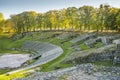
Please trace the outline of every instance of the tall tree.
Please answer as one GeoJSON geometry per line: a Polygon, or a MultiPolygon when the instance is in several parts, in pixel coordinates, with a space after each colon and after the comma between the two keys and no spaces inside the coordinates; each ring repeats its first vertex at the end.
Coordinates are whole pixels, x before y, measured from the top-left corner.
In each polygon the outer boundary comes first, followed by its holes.
{"type": "Polygon", "coordinates": [[[4,27],[4,17],[2,13],[0,13],[0,33],[3,31],[4,27]]]}
{"type": "Polygon", "coordinates": [[[120,32],[120,9],[118,9],[116,17],[116,30],[120,32]]]}
{"type": "Polygon", "coordinates": [[[82,6],[84,7],[80,7],[79,10],[80,14],[79,12],[80,16],[79,14],[80,18],[79,16],[80,20],[81,24],[82,22],[82,27],[83,25],[85,30],[86,29],[90,30],[91,23],[92,21],[92,17],[94,8],[91,6],[82,6]]]}
{"type": "Polygon", "coordinates": [[[110,7],[108,4],[101,4],[99,8],[95,8],[91,6],[83,6],[79,8],[73,7],[68,7],[67,9],[55,10],[51,10],[45,13],[37,13],[33,11],[26,12],[26,11],[16,15],[11,16],[11,18],[10,20],[12,24],[12,26],[15,30],[17,33],[21,33],[36,30],[60,30],[64,29],[79,30],[90,30],[103,31],[104,29],[107,30],[111,29],[112,30],[116,29],[116,30],[120,28],[120,10],[117,8],[110,7]]]}

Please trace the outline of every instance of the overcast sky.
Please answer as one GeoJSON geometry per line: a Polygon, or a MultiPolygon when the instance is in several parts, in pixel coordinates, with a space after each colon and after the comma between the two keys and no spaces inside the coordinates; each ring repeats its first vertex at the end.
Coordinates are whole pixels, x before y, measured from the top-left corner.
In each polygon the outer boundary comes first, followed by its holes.
{"type": "Polygon", "coordinates": [[[115,7],[119,7],[120,9],[120,0],[0,0],[0,13],[1,11],[4,15],[5,20],[6,19],[10,17],[9,16],[12,14],[16,14],[20,13],[24,11],[33,11],[40,12],[44,12],[55,9],[61,9],[74,6],[76,7],[80,7],[84,5],[90,5],[95,7],[99,7],[100,4],[106,4],[106,3],[110,5],[111,6],[115,7]]]}

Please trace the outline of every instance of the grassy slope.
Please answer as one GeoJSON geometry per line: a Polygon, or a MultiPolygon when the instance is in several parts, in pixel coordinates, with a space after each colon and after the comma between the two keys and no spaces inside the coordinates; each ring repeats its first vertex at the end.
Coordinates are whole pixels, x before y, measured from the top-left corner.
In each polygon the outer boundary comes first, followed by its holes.
{"type": "Polygon", "coordinates": [[[80,48],[81,50],[85,50],[89,49],[83,42],[81,45],[80,43],[80,48]]]}
{"type": "MultiPolygon", "coordinates": [[[[65,42],[62,44],[60,43],[64,40],[60,40],[56,38],[41,39],[38,38],[40,38],[40,34],[35,35],[37,34],[33,35],[33,37],[29,37],[27,36],[22,39],[21,39],[14,41],[10,41],[9,39],[3,40],[5,39],[0,39],[0,50],[1,48],[0,52],[6,52],[8,48],[17,47],[17,48],[20,47],[23,42],[29,40],[34,40],[32,41],[36,40],[35,41],[47,42],[60,46],[64,51],[64,53],[60,56],[54,60],[40,66],[41,68],[42,66],[42,71],[49,71],[53,70],[57,67],[64,68],[69,67],[74,65],[72,64],[65,64],[61,63],[68,55],[72,53],[72,49],[69,47],[73,44],[69,42],[65,42]]],[[[11,76],[1,75],[0,74],[0,80],[1,80],[1,79],[4,80],[4,79],[1,78],[10,78],[7,80],[13,79],[11,78],[15,77],[13,78],[18,77],[16,78],[25,76],[23,73],[25,72],[18,72],[18,73],[10,75],[11,76]]],[[[85,44],[81,44],[80,47],[81,48],[84,50],[89,50],[85,44]]],[[[103,44],[101,43],[97,43],[96,45],[95,43],[95,48],[97,48],[103,46],[103,44]]]]}
{"type": "MultiPolygon", "coordinates": [[[[59,46],[63,49],[64,53],[60,56],[54,60],[42,65],[41,64],[42,70],[43,71],[50,71],[55,69],[55,67],[65,68],[68,67],[72,66],[74,64],[63,64],[61,63],[67,56],[68,55],[71,53],[72,53],[72,49],[69,47],[73,44],[69,42],[65,42],[62,44],[60,43],[64,41],[65,40],[60,40],[56,38],[41,39],[39,39],[39,36],[42,34],[36,34],[38,35],[34,34],[32,39],[32,37],[29,37],[27,36],[21,39],[15,41],[11,41],[8,39],[5,40],[5,43],[8,43],[3,45],[7,45],[7,48],[6,46],[2,52],[12,52],[10,51],[5,50],[8,48],[16,47],[16,48],[20,47],[23,42],[28,40],[32,40],[44,42],[48,42],[59,46]]],[[[85,44],[81,44],[80,47],[82,50],[86,50],[89,49],[85,44]]],[[[100,44],[96,44],[97,48],[101,43],[98,43],[100,44]]],[[[2,39],[0,42],[3,42],[2,39]]],[[[42,35],[43,37],[43,34],[42,35]]]]}
{"type": "Polygon", "coordinates": [[[8,49],[13,48],[19,48],[23,43],[24,42],[28,40],[31,40],[32,38],[27,36],[21,39],[12,41],[11,39],[4,37],[6,38],[0,38],[0,53],[9,52],[9,51],[12,52],[8,49]]]}
{"type": "Polygon", "coordinates": [[[9,39],[3,38],[1,39],[0,40],[0,52],[1,52],[5,51],[8,47],[8,46],[11,42],[9,39]]]}
{"type": "MultiPolygon", "coordinates": [[[[0,45],[1,49],[1,52],[0,53],[3,54],[6,52],[10,52],[15,53],[18,51],[11,51],[7,49],[11,48],[15,48],[13,47],[19,48],[24,41],[31,40],[35,41],[48,42],[56,45],[61,46],[64,51],[64,53],[60,56],[54,60],[45,64],[42,65],[42,71],[49,71],[54,70],[56,66],[59,66],[60,68],[64,68],[72,66],[72,64],[62,64],[61,61],[64,60],[65,57],[72,52],[72,49],[68,47],[72,46],[71,45],[71,43],[67,42],[66,42],[62,44],[60,43],[63,41],[56,38],[50,38],[43,40],[45,39],[41,40],[39,39],[39,35],[33,35],[33,37],[29,37],[27,36],[23,38],[18,40],[12,41],[6,38],[5,37],[5,41],[2,37],[2,39],[0,39],[0,44],[1,44],[3,45],[0,45]]],[[[1,80],[5,80],[5,78],[9,80],[13,78],[14,76],[14,78],[23,77],[24,76],[22,72],[19,72],[8,76],[4,75],[0,75],[0,80],[3,79],[1,80]]],[[[5,73],[3,72],[10,71],[8,70],[4,71],[6,70],[1,70],[0,73],[5,73]]]]}

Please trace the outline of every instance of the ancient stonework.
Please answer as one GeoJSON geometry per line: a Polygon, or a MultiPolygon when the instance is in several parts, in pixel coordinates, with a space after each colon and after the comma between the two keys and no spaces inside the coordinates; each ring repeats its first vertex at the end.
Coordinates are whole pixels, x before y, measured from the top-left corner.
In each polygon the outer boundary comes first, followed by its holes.
{"type": "Polygon", "coordinates": [[[116,40],[113,41],[113,42],[116,46],[116,51],[114,55],[114,61],[113,59],[114,64],[120,63],[120,39],[116,40]]]}

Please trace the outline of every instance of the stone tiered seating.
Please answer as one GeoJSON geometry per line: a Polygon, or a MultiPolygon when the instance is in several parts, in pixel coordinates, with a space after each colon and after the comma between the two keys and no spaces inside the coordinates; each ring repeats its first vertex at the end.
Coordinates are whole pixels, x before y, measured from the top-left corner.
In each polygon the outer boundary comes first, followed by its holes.
{"type": "Polygon", "coordinates": [[[111,43],[116,41],[115,40],[120,38],[120,35],[118,34],[110,36],[102,36],[97,38],[101,39],[101,42],[107,45],[109,44],[113,44],[111,43]]]}
{"type": "Polygon", "coordinates": [[[120,63],[120,39],[116,39],[118,40],[114,40],[113,42],[116,46],[116,51],[114,57],[113,63],[116,63],[114,64],[119,63],[120,63]]]}
{"type": "Polygon", "coordinates": [[[89,48],[92,48],[96,42],[97,39],[90,39],[84,42],[89,48]]]}
{"type": "Polygon", "coordinates": [[[114,37],[109,37],[111,36],[107,37],[109,36],[105,36],[101,37],[97,37],[101,39],[101,42],[107,45],[112,43],[112,39],[114,39],[114,37]]]}
{"type": "Polygon", "coordinates": [[[62,49],[59,47],[58,46],[46,43],[40,42],[26,41],[28,42],[26,42],[22,45],[21,49],[25,50],[34,51],[38,53],[34,55],[33,58],[39,57],[42,56],[43,57],[48,56],[54,54],[58,52],[62,52],[62,49]]]}
{"type": "Polygon", "coordinates": [[[78,36],[78,37],[71,40],[70,42],[75,43],[89,38],[95,36],[95,34],[84,34],[80,36],[78,36]]]}
{"type": "Polygon", "coordinates": [[[78,59],[82,59],[88,56],[96,54],[96,55],[101,54],[105,51],[110,50],[110,49],[115,47],[115,45],[113,44],[109,45],[106,45],[102,47],[95,49],[95,48],[87,50],[74,52],[68,56],[67,57],[64,61],[65,62],[70,62],[78,59]]]}
{"type": "Polygon", "coordinates": [[[22,70],[32,68],[46,63],[53,60],[54,59],[61,55],[63,52],[62,48],[58,46],[47,43],[34,41],[28,41],[24,43],[23,44],[21,47],[21,49],[26,50],[30,52],[32,51],[33,52],[34,50],[34,53],[32,53],[30,54],[34,56],[31,56],[30,60],[31,59],[37,59],[35,62],[23,68],[22,69],[22,70]],[[37,54],[34,54],[35,53],[37,54]]]}
{"type": "Polygon", "coordinates": [[[66,32],[68,33],[64,33],[58,36],[57,38],[62,40],[65,39],[69,38],[70,37],[75,35],[75,34],[71,32],[66,32]]]}

